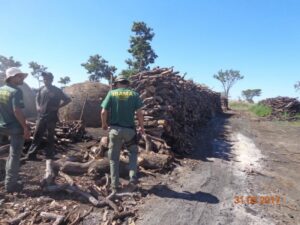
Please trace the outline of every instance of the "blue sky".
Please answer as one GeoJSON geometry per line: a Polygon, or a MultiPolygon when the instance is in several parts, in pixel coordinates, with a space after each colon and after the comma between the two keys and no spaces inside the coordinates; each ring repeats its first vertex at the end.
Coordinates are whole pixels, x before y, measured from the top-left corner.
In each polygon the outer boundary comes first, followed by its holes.
{"type": "MultiPolygon", "coordinates": [[[[256,100],[272,97],[281,96],[299,97],[300,93],[295,92],[293,86],[300,78],[300,1],[294,0],[178,0],[167,1],[159,0],[88,0],[84,1],[74,0],[0,0],[1,11],[0,16],[0,54],[6,56],[12,56],[23,64],[22,69],[29,73],[28,62],[35,61],[48,67],[49,71],[53,72],[56,81],[62,76],[70,76],[73,83],[85,81],[88,76],[80,64],[87,61],[90,55],[99,54],[118,68],[118,72],[127,67],[124,61],[131,56],[128,52],[132,21],[143,21],[154,30],[155,36],[151,45],[158,56],[154,66],[167,67],[173,66],[178,71],[197,82],[205,84],[216,91],[222,91],[221,84],[212,76],[221,69],[230,69],[239,70],[245,78],[233,87],[230,94],[232,98],[238,99],[242,90],[256,88],[262,89],[262,96],[256,100]]],[[[26,82],[32,86],[36,87],[37,83],[33,78],[29,77],[26,82]]]]}

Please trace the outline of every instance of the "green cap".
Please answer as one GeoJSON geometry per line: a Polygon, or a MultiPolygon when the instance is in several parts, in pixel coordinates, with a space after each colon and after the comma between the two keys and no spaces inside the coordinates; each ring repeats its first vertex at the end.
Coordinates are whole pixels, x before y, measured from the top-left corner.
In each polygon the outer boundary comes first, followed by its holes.
{"type": "Polygon", "coordinates": [[[129,82],[129,80],[123,75],[119,75],[119,77],[118,75],[114,81],[115,82],[120,82],[125,81],[129,82]]]}

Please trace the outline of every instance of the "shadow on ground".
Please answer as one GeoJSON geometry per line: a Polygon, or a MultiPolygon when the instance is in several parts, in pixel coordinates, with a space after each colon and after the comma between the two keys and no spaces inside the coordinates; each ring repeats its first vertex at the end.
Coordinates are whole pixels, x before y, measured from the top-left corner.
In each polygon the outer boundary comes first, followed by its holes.
{"type": "Polygon", "coordinates": [[[170,188],[165,185],[155,185],[147,192],[153,194],[162,198],[166,198],[181,199],[190,201],[205,202],[211,204],[215,204],[219,203],[219,199],[215,196],[209,193],[202,192],[200,191],[193,193],[186,191],[182,192],[178,192],[170,189],[170,188]]]}
{"type": "Polygon", "coordinates": [[[230,161],[231,157],[230,153],[233,145],[232,141],[230,139],[230,132],[228,127],[229,123],[229,118],[235,114],[227,113],[222,113],[217,116],[211,120],[208,124],[200,128],[195,137],[193,144],[194,148],[192,154],[184,156],[187,158],[197,159],[203,161],[210,162],[209,158],[220,158],[224,160],[230,161]]]}

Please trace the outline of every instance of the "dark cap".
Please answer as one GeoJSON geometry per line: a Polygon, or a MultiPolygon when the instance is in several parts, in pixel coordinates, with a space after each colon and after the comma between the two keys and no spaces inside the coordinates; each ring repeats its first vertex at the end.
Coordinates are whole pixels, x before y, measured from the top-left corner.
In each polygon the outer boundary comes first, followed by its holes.
{"type": "Polygon", "coordinates": [[[53,80],[54,77],[52,73],[50,72],[42,72],[41,75],[43,77],[52,78],[53,80]]]}

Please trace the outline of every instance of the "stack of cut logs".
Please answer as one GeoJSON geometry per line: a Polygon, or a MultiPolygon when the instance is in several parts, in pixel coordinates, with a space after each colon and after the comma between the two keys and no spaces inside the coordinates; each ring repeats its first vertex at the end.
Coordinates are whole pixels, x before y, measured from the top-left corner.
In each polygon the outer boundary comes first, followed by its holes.
{"type": "MultiPolygon", "coordinates": [[[[77,120],[75,121],[71,121],[65,122],[65,121],[57,123],[55,130],[56,143],[59,144],[64,144],[73,143],[77,142],[82,141],[87,138],[84,124],[81,120],[77,120]]],[[[36,128],[36,124],[32,122],[29,123],[33,135],[34,132],[36,128]]]]}
{"type": "Polygon", "coordinates": [[[293,120],[297,119],[296,115],[300,113],[300,103],[296,98],[284,97],[278,97],[274,98],[270,98],[260,101],[259,104],[262,104],[268,106],[272,109],[272,112],[271,117],[274,118],[288,120],[293,120]]]}
{"type": "Polygon", "coordinates": [[[58,123],[56,128],[55,131],[58,143],[69,142],[78,142],[83,140],[84,138],[85,140],[85,135],[86,133],[84,124],[81,120],[77,120],[75,121],[69,121],[67,122],[65,121],[58,123]]]}
{"type": "Polygon", "coordinates": [[[207,88],[197,84],[192,81],[184,79],[184,76],[180,76],[178,72],[173,72],[173,68],[157,68],[150,71],[142,72],[131,77],[131,87],[140,94],[144,104],[143,108],[145,117],[145,128],[147,135],[143,138],[147,149],[150,145],[153,151],[159,151],[170,148],[175,151],[180,153],[189,152],[191,149],[191,142],[192,138],[196,133],[197,129],[208,122],[215,114],[222,111],[221,107],[220,94],[212,91],[207,88]],[[162,138],[166,143],[162,142],[162,138]],[[149,139],[151,143],[149,145],[149,139]]]}
{"type": "Polygon", "coordinates": [[[221,104],[222,108],[224,111],[229,110],[228,99],[227,97],[223,96],[221,98],[221,104]]]}

